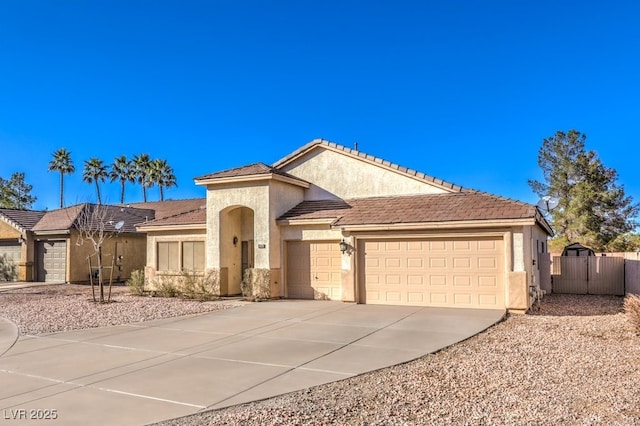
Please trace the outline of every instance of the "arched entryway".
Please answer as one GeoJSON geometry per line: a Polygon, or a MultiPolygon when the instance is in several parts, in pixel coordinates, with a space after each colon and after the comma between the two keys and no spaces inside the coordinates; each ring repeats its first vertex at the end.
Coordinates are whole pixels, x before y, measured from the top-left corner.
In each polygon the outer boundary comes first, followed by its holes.
{"type": "Polygon", "coordinates": [[[220,212],[220,236],[219,240],[220,248],[220,265],[222,276],[226,276],[226,281],[223,277],[221,289],[221,295],[234,295],[241,294],[241,284],[244,270],[254,267],[254,211],[250,208],[243,206],[232,206],[225,209],[220,212]]]}

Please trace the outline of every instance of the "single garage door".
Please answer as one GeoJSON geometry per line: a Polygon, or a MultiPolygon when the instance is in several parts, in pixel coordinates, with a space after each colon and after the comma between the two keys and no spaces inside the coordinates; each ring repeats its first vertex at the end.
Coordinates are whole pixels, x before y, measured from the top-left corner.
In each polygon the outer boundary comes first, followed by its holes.
{"type": "Polygon", "coordinates": [[[361,278],[360,302],[371,304],[384,304],[444,307],[504,308],[504,250],[502,238],[496,237],[477,238],[423,239],[418,240],[408,239],[360,241],[361,253],[360,262],[364,261],[364,279],[361,278]]]}
{"type": "Polygon", "coordinates": [[[62,240],[50,241],[39,241],[37,245],[37,271],[38,281],[49,282],[66,282],[66,242],[62,240]]]}
{"type": "Polygon", "coordinates": [[[287,243],[287,294],[288,298],[311,299],[320,299],[341,300],[341,255],[338,241],[321,242],[291,241],[287,243]]]}
{"type": "Polygon", "coordinates": [[[21,244],[17,242],[0,242],[0,281],[16,281],[18,278],[18,264],[21,258],[21,244]]]}

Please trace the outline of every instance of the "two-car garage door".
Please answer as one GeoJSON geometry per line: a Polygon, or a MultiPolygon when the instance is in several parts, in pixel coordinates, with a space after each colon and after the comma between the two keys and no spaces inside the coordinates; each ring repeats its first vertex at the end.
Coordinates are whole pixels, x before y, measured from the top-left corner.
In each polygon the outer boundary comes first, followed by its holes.
{"type": "Polygon", "coordinates": [[[360,277],[360,303],[449,307],[504,308],[504,245],[501,237],[475,237],[470,238],[412,239],[393,239],[365,240],[360,242],[360,265],[364,264],[360,277]]]}

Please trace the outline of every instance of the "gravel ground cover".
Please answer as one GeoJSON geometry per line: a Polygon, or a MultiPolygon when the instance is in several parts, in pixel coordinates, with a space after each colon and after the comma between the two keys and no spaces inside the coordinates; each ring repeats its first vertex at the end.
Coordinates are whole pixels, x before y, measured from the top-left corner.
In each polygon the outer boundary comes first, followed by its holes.
{"type": "MultiPolygon", "coordinates": [[[[557,295],[545,296],[540,309],[525,315],[513,315],[483,333],[438,352],[408,363],[376,371],[352,378],[265,400],[162,422],[157,425],[425,425],[640,425],[640,338],[631,330],[622,311],[623,299],[618,297],[557,295]]],[[[35,334],[156,319],[234,307],[237,302],[191,302],[172,299],[129,296],[123,287],[114,288],[113,303],[99,306],[91,302],[91,290],[85,286],[63,285],[13,290],[0,293],[0,315],[16,321],[21,333],[35,334]]]]}
{"type": "MultiPolygon", "coordinates": [[[[62,284],[58,285],[40,286],[0,291],[0,315],[13,321],[18,325],[20,334],[38,334],[114,325],[168,318],[184,315],[201,313],[234,307],[244,302],[229,300],[203,302],[183,300],[174,298],[165,298],[130,295],[127,286],[112,286],[111,303],[101,304],[93,302],[91,286],[85,285],[62,284]]],[[[108,292],[105,287],[105,297],[108,292]]]]}

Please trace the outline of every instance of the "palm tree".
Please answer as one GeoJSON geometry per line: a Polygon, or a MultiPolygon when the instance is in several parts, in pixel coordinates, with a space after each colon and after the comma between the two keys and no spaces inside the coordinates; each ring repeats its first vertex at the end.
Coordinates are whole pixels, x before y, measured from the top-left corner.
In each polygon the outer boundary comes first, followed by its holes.
{"type": "Polygon", "coordinates": [[[151,162],[150,158],[148,154],[135,155],[132,162],[135,179],[142,185],[143,193],[143,201],[147,203],[147,195],[146,190],[153,185],[153,183],[150,178],[151,170],[151,162]]]}
{"type": "Polygon", "coordinates": [[[164,189],[177,186],[177,181],[172,167],[169,166],[166,160],[160,159],[154,159],[151,163],[151,178],[152,182],[158,186],[160,191],[160,201],[164,201],[164,189]]]}
{"type": "Polygon", "coordinates": [[[122,156],[115,158],[114,162],[111,166],[111,169],[109,173],[109,177],[111,182],[118,180],[121,185],[121,191],[120,204],[124,204],[125,186],[126,182],[135,182],[135,177],[133,169],[133,165],[131,161],[127,159],[126,155],[122,155],[122,156]]]}
{"type": "Polygon", "coordinates": [[[99,182],[104,182],[108,176],[107,169],[102,160],[94,157],[89,160],[86,160],[84,164],[83,181],[89,183],[95,183],[97,195],[98,204],[102,204],[101,201],[101,195],[100,193],[99,182]]]}
{"type": "Polygon", "coordinates": [[[49,162],[49,166],[48,171],[56,171],[60,173],[60,208],[64,207],[64,175],[69,174],[75,172],[75,167],[71,158],[71,152],[65,148],[61,148],[53,153],[53,160],[49,162]]]}

